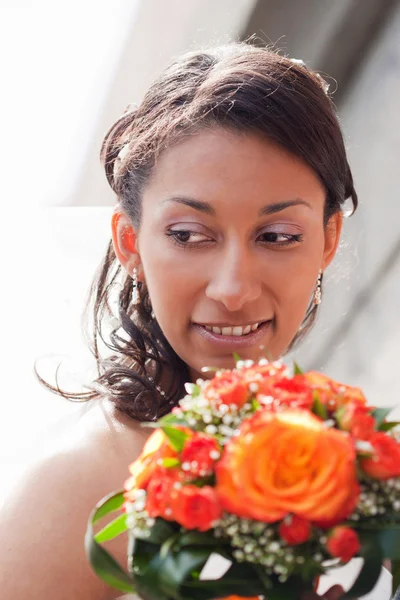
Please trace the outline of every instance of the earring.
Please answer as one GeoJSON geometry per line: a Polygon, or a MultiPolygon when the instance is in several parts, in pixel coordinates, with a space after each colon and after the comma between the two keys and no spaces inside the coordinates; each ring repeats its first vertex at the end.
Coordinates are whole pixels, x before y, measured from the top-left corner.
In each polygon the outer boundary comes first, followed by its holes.
{"type": "Polygon", "coordinates": [[[137,269],[135,268],[133,269],[132,278],[132,303],[137,306],[140,302],[140,297],[138,285],[137,274],[137,269]]]}
{"type": "Polygon", "coordinates": [[[321,302],[322,297],[321,288],[322,278],[323,272],[321,268],[318,275],[317,284],[314,293],[314,299],[313,301],[314,305],[319,305],[321,302]]]}

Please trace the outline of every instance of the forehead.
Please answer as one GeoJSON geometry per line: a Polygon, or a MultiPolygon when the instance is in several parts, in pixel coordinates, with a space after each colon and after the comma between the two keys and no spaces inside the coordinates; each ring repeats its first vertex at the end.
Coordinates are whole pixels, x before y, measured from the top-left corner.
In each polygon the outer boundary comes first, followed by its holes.
{"type": "Polygon", "coordinates": [[[186,195],[204,200],[217,202],[223,198],[229,197],[231,203],[245,199],[247,204],[253,200],[257,202],[288,200],[298,197],[318,202],[325,197],[324,187],[313,170],[302,160],[260,134],[254,133],[237,133],[222,129],[216,128],[199,131],[165,151],[159,156],[144,195],[162,200],[165,195],[186,195]]]}

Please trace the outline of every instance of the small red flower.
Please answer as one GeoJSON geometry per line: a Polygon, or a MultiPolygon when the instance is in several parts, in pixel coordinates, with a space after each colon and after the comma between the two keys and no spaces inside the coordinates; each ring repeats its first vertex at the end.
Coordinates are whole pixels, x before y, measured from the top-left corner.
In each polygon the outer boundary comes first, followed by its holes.
{"type": "Polygon", "coordinates": [[[192,437],[187,439],[181,454],[181,460],[182,464],[186,463],[190,463],[190,473],[193,475],[202,477],[213,473],[215,461],[219,458],[220,452],[220,448],[216,439],[209,435],[202,433],[195,433],[192,437]]]}
{"type": "Polygon", "coordinates": [[[351,433],[356,438],[362,440],[368,440],[375,431],[376,421],[370,413],[371,408],[365,405],[353,401],[345,405],[338,410],[337,416],[340,428],[351,433]]]}
{"type": "Polygon", "coordinates": [[[205,398],[217,404],[225,404],[229,405],[234,404],[239,407],[243,406],[249,397],[248,385],[243,376],[239,371],[223,371],[219,373],[212,379],[206,383],[203,389],[203,393],[205,398]]]}
{"type": "Polygon", "coordinates": [[[296,515],[289,515],[279,524],[279,536],[290,545],[295,545],[303,543],[309,539],[311,531],[311,524],[305,519],[296,515]]]}
{"type": "Polygon", "coordinates": [[[273,407],[286,406],[310,410],[313,403],[312,390],[302,375],[296,375],[292,378],[288,378],[284,377],[269,381],[265,380],[261,386],[260,393],[265,396],[271,396],[274,398],[273,407]]]}
{"type": "Polygon", "coordinates": [[[347,526],[338,526],[333,529],[328,538],[326,545],[327,549],[332,556],[336,558],[340,558],[343,562],[347,562],[353,558],[357,554],[360,549],[360,544],[358,536],[355,530],[347,526]]]}
{"type": "Polygon", "coordinates": [[[173,513],[171,507],[171,495],[174,489],[174,484],[179,481],[179,472],[175,469],[169,469],[162,467],[157,467],[153,474],[147,489],[146,509],[150,517],[161,517],[167,520],[174,520],[173,513]]]}
{"type": "Polygon", "coordinates": [[[180,524],[187,529],[196,529],[200,531],[206,531],[210,529],[215,521],[221,517],[222,513],[222,509],[215,488],[210,486],[198,487],[192,484],[188,484],[174,490],[171,499],[171,506],[175,520],[180,524]]]}
{"type": "Polygon", "coordinates": [[[393,438],[382,432],[374,432],[368,440],[372,447],[375,454],[370,458],[360,460],[361,469],[369,476],[375,479],[382,480],[386,480],[391,478],[400,476],[400,444],[393,438]]]}

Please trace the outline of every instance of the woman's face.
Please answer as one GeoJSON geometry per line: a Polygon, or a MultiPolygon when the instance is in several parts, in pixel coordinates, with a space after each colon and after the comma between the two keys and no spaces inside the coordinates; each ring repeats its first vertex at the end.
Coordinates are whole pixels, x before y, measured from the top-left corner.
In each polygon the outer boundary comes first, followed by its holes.
{"type": "Polygon", "coordinates": [[[257,134],[240,135],[220,129],[202,131],[161,154],[143,196],[142,223],[136,240],[143,274],[158,323],[175,352],[189,365],[193,380],[199,375],[203,366],[233,368],[235,351],[242,359],[256,360],[262,356],[277,358],[286,350],[301,325],[316,285],[319,269],[325,269],[335,253],[340,233],[341,217],[336,214],[325,232],[323,222],[325,190],[309,165],[257,134]]]}

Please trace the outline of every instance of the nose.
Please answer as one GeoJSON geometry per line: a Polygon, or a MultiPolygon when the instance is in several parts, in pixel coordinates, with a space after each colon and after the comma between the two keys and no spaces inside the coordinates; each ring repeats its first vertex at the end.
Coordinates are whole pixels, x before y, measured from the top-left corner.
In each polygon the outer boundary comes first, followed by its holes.
{"type": "Polygon", "coordinates": [[[236,249],[232,249],[223,256],[221,261],[216,261],[212,278],[210,279],[206,288],[206,296],[215,301],[220,302],[225,306],[227,310],[234,312],[242,309],[246,304],[255,300],[261,295],[261,282],[260,277],[250,257],[246,252],[236,249]]]}

